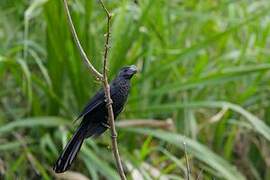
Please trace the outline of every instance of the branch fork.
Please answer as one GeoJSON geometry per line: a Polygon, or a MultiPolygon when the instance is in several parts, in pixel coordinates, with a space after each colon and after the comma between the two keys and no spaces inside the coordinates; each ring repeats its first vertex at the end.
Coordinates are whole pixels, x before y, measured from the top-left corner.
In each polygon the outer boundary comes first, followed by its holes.
{"type": "Polygon", "coordinates": [[[112,19],[112,15],[105,6],[102,0],[99,0],[99,1],[107,16],[107,26],[106,31],[107,31],[105,35],[106,38],[104,46],[103,67],[103,74],[99,73],[91,63],[83,49],[77,35],[69,10],[67,2],[67,0],[62,0],[64,1],[64,5],[65,11],[68,21],[69,26],[74,40],[77,47],[79,51],[81,58],[90,71],[90,72],[97,80],[102,82],[105,94],[105,98],[106,104],[108,111],[108,117],[110,129],[111,130],[112,146],[113,154],[115,158],[117,167],[121,180],[126,180],[126,178],[122,165],[118,149],[117,138],[117,134],[114,121],[114,117],[112,105],[112,101],[110,93],[110,87],[108,81],[107,75],[108,67],[107,69],[108,56],[108,52],[110,48],[109,46],[110,30],[110,20],[112,19]]]}

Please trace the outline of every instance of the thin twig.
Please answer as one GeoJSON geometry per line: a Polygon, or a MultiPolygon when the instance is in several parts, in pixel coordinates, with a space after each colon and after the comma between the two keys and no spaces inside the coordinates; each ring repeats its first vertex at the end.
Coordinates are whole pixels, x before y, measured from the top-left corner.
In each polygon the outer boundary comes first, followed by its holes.
{"type": "Polygon", "coordinates": [[[109,20],[110,18],[111,20],[111,15],[107,8],[105,6],[102,0],[99,0],[103,9],[104,9],[109,20]]]}
{"type": "Polygon", "coordinates": [[[158,128],[166,130],[173,130],[174,126],[172,120],[172,119],[163,120],[145,119],[134,119],[132,120],[123,120],[116,122],[116,126],[120,128],[135,127],[143,127],[158,128]]]}
{"type": "Polygon", "coordinates": [[[112,105],[113,102],[112,101],[110,93],[110,87],[108,81],[107,74],[107,70],[108,54],[109,48],[110,28],[110,21],[112,17],[111,15],[105,6],[102,0],[99,0],[101,4],[107,15],[107,26],[106,39],[104,48],[105,48],[104,52],[103,63],[103,85],[105,93],[107,106],[108,112],[108,118],[111,129],[112,144],[112,148],[113,152],[115,158],[118,171],[119,174],[122,180],[126,180],[126,178],[122,165],[119,153],[117,141],[117,133],[115,127],[113,110],[112,105]]]}
{"type": "Polygon", "coordinates": [[[187,170],[186,175],[186,179],[189,180],[190,180],[190,168],[189,164],[188,159],[186,148],[186,143],[185,142],[183,143],[184,147],[185,158],[186,164],[186,172],[187,170]]]}
{"type": "Polygon", "coordinates": [[[92,75],[98,80],[102,80],[103,77],[102,74],[99,73],[91,63],[82,47],[79,40],[75,29],[74,26],[70,13],[67,2],[67,0],[63,0],[65,9],[65,12],[68,20],[68,24],[72,33],[73,38],[78,49],[81,57],[83,60],[85,64],[91,72],[92,75]]]}
{"type": "Polygon", "coordinates": [[[89,178],[82,174],[78,172],[72,171],[67,171],[64,173],[56,173],[52,172],[52,173],[55,177],[56,179],[69,180],[89,180],[89,178]]]}
{"type": "Polygon", "coordinates": [[[111,15],[105,6],[102,0],[99,0],[101,4],[103,9],[105,10],[107,17],[107,30],[106,37],[104,54],[103,61],[103,75],[98,72],[91,63],[88,58],[81,45],[74,27],[71,16],[69,10],[68,5],[66,0],[63,0],[64,2],[65,11],[68,19],[69,26],[71,30],[73,38],[80,53],[81,57],[86,65],[90,70],[92,74],[93,75],[99,80],[103,82],[103,88],[104,88],[107,105],[108,113],[108,118],[111,129],[112,143],[112,148],[114,156],[116,160],[117,168],[120,176],[122,180],[126,180],[121,161],[118,149],[117,140],[117,135],[114,122],[114,117],[112,105],[113,102],[112,102],[110,94],[110,89],[107,76],[107,68],[108,52],[109,48],[110,28],[110,21],[112,17],[111,15]]]}

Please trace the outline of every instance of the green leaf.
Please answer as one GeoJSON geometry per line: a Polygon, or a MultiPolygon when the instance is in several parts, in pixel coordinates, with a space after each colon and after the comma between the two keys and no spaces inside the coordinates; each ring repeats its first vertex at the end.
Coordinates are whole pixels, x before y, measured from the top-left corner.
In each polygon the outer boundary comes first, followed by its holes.
{"type": "MultiPolygon", "coordinates": [[[[116,180],[120,179],[119,178],[118,174],[109,166],[107,162],[104,161],[94,154],[90,149],[85,146],[84,145],[82,149],[83,155],[83,159],[86,164],[89,167],[87,168],[92,168],[99,172],[106,177],[108,178],[106,179],[116,180]]],[[[110,153],[109,155],[111,155],[110,153]]]]}
{"type": "Polygon", "coordinates": [[[217,171],[223,178],[230,180],[238,180],[245,179],[243,175],[239,172],[237,170],[234,166],[230,164],[225,160],[224,159],[213,152],[205,146],[201,144],[196,141],[182,135],[173,133],[166,132],[158,130],[143,129],[137,128],[133,128],[135,129],[128,129],[128,131],[144,134],[156,137],[157,138],[167,142],[183,150],[184,150],[184,144],[182,143],[186,143],[186,148],[187,152],[217,171]]]}
{"type": "Polygon", "coordinates": [[[17,120],[0,127],[0,135],[3,134],[11,133],[13,129],[24,128],[32,128],[41,126],[42,127],[57,127],[61,125],[69,125],[70,123],[70,122],[62,118],[58,117],[53,117],[47,116],[49,117],[37,117],[22,119],[17,120]]]}
{"type": "Polygon", "coordinates": [[[239,105],[228,102],[218,101],[200,101],[202,102],[197,102],[177,103],[165,104],[159,105],[155,105],[141,110],[139,109],[135,110],[131,110],[134,112],[135,111],[147,111],[153,112],[151,111],[167,112],[171,112],[176,110],[174,109],[191,108],[227,108],[240,114],[252,125],[254,131],[260,134],[269,141],[270,141],[270,127],[265,124],[263,120],[260,119],[240,106],[239,105]]]}

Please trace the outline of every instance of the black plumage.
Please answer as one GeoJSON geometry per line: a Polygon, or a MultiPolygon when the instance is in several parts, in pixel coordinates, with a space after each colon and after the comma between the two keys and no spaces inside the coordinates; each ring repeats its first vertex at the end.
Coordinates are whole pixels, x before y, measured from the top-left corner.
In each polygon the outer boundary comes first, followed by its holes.
{"type": "MultiPolygon", "coordinates": [[[[85,138],[98,136],[107,130],[109,126],[108,121],[108,113],[105,100],[104,90],[102,88],[89,102],[81,113],[78,118],[83,118],[78,128],[75,132],[73,136],[64,149],[62,153],[56,162],[53,169],[56,173],[60,173],[65,171],[69,169],[72,163],[80,149],[83,142],[85,138]]],[[[113,107],[114,117],[117,117],[122,110],[127,99],[129,93],[130,85],[130,80],[137,71],[136,66],[132,65],[132,66],[122,68],[117,76],[110,84],[110,88],[111,98],[113,102],[112,107],[113,107]]]]}

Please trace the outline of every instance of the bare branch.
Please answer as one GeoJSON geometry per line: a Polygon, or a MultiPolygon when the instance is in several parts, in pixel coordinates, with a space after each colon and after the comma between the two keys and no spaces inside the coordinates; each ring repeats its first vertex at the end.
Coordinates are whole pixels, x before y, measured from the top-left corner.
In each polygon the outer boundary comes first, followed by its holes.
{"type": "Polygon", "coordinates": [[[91,72],[93,76],[95,76],[96,79],[101,80],[103,79],[102,73],[101,75],[94,67],[91,63],[82,47],[79,40],[75,29],[73,23],[68,6],[67,1],[68,0],[63,0],[65,9],[65,11],[68,21],[69,26],[72,33],[73,38],[78,49],[81,57],[83,60],[85,64],[91,72]]]}
{"type": "Polygon", "coordinates": [[[115,127],[113,110],[112,105],[113,102],[112,101],[110,93],[110,87],[108,82],[107,73],[107,68],[108,54],[109,48],[110,28],[110,21],[112,16],[106,8],[102,0],[99,0],[101,4],[107,15],[107,26],[106,39],[104,48],[103,67],[103,85],[105,93],[107,105],[108,113],[108,117],[109,123],[111,128],[112,146],[113,153],[115,158],[118,171],[119,174],[122,180],[126,180],[126,178],[122,165],[119,153],[117,141],[117,133],[115,127]]]}
{"type": "Polygon", "coordinates": [[[107,29],[104,54],[103,61],[103,75],[98,72],[91,63],[83,49],[78,38],[77,34],[72,21],[67,2],[67,0],[63,0],[64,2],[65,11],[68,19],[69,26],[71,30],[73,38],[80,53],[81,57],[86,65],[90,70],[91,72],[97,79],[102,81],[106,99],[108,112],[108,118],[111,129],[112,143],[112,148],[114,156],[116,161],[118,172],[122,180],[126,180],[121,161],[118,149],[117,140],[117,135],[115,127],[113,110],[112,105],[112,101],[110,93],[110,89],[107,76],[107,69],[108,53],[109,49],[110,27],[110,21],[112,16],[105,6],[102,0],[99,0],[99,1],[107,16],[107,29]]]}
{"type": "Polygon", "coordinates": [[[135,127],[143,127],[158,128],[168,130],[173,130],[174,126],[173,125],[172,119],[162,120],[144,119],[135,119],[133,120],[124,120],[116,122],[116,126],[120,128],[135,127]]]}
{"type": "Polygon", "coordinates": [[[52,172],[52,173],[55,177],[56,179],[69,180],[89,180],[89,178],[88,178],[84,175],[78,172],[72,171],[67,171],[64,173],[56,173],[52,172]]]}
{"type": "Polygon", "coordinates": [[[105,6],[102,0],[99,0],[100,4],[101,2],[102,7],[105,11],[108,18],[110,19],[111,17],[111,15],[108,10],[105,6]]]}

